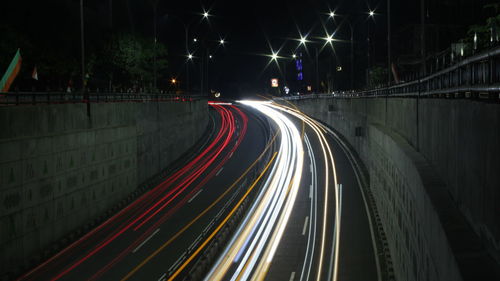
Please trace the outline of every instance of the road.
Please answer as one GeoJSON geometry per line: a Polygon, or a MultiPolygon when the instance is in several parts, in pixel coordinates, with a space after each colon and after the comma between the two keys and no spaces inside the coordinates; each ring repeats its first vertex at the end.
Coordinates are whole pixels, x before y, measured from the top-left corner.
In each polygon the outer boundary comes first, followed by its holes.
{"type": "Polygon", "coordinates": [[[380,268],[366,205],[358,177],[345,147],[332,131],[293,108],[270,102],[247,102],[236,105],[211,103],[212,129],[211,135],[193,158],[157,186],[153,188],[123,210],[46,262],[22,276],[20,280],[284,280],[290,281],[299,280],[324,281],[381,280],[380,268]]]}
{"type": "Polygon", "coordinates": [[[244,104],[255,108],[274,121],[278,127],[281,136],[277,159],[259,197],[255,201],[245,220],[216,263],[211,269],[205,280],[375,280],[380,280],[380,271],[365,205],[356,173],[346,153],[332,132],[320,124],[292,108],[268,102],[245,102],[244,104]]]}

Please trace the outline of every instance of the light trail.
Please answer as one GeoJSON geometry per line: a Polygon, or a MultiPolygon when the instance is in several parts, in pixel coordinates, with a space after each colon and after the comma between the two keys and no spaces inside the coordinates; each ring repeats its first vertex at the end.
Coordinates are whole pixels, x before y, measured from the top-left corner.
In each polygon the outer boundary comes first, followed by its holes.
{"type": "Polygon", "coordinates": [[[124,234],[137,231],[143,225],[150,220],[176,198],[180,200],[175,206],[169,208],[167,213],[160,218],[156,218],[153,226],[140,233],[127,245],[103,267],[91,276],[89,280],[97,279],[104,273],[144,242],[158,229],[159,225],[175,212],[212,177],[229,158],[229,154],[234,152],[244,138],[247,128],[248,117],[236,107],[229,105],[212,104],[211,106],[216,110],[220,117],[220,129],[215,136],[198,155],[182,168],[168,178],[115,215],[47,261],[24,275],[17,280],[24,280],[37,279],[37,275],[49,271],[53,272],[50,280],[60,279],[91,258],[124,234]],[[208,173],[194,189],[192,183],[204,173],[208,173]],[[236,123],[237,118],[241,121],[238,127],[236,123]],[[218,165],[214,165],[216,159],[219,159],[218,165]]]}
{"type": "Polygon", "coordinates": [[[303,170],[304,152],[303,141],[306,145],[311,163],[312,181],[310,195],[311,207],[309,214],[310,221],[306,252],[302,269],[300,280],[337,280],[340,238],[340,221],[341,208],[334,157],[323,127],[314,120],[296,110],[269,102],[251,102],[243,101],[242,103],[258,110],[269,118],[274,121],[281,134],[281,140],[277,159],[261,190],[243,221],[222,253],[204,280],[229,280],[233,281],[248,280],[256,281],[265,279],[292,212],[297,195],[303,170]],[[316,157],[307,135],[302,138],[296,126],[286,115],[290,115],[296,118],[311,129],[318,141],[324,167],[323,180],[324,195],[322,205],[321,224],[317,224],[318,215],[317,211],[317,182],[316,157]],[[334,223],[328,219],[328,215],[331,211],[331,200],[334,200],[333,209],[335,216],[334,223]],[[326,253],[327,241],[332,241],[332,253],[326,253]],[[320,241],[316,247],[316,229],[320,230],[320,241]],[[311,269],[315,263],[317,266],[314,277],[311,276],[311,269]]]}
{"type": "Polygon", "coordinates": [[[273,259],[286,227],[295,203],[299,188],[302,174],[304,158],[304,151],[299,131],[290,119],[278,111],[272,108],[265,102],[242,102],[258,110],[274,121],[281,135],[281,140],[277,158],[270,173],[257,197],[236,233],[216,263],[204,280],[221,280],[226,276],[232,280],[261,280],[266,274],[273,259]],[[230,273],[230,268],[236,266],[235,270],[230,273]]]}
{"type": "Polygon", "coordinates": [[[338,274],[338,265],[340,245],[340,231],[341,219],[340,215],[341,211],[340,198],[339,192],[334,158],[332,152],[325,135],[326,131],[324,127],[316,121],[299,111],[285,106],[274,104],[270,104],[274,108],[279,109],[300,119],[313,129],[319,140],[321,145],[325,161],[326,168],[325,177],[325,189],[324,212],[320,254],[316,279],[317,281],[321,281],[323,267],[324,251],[324,247],[326,239],[326,230],[328,226],[326,219],[327,218],[328,194],[329,185],[328,170],[328,162],[331,164],[333,175],[335,199],[335,220],[333,240],[334,240],[333,255],[330,259],[329,266],[330,266],[327,280],[331,280],[336,281],[338,274]]]}

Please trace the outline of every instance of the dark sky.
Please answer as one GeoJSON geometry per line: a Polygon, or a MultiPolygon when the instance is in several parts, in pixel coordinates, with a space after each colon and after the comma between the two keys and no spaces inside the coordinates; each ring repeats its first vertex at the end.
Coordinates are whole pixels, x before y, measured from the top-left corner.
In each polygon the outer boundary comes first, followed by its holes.
{"type": "MultiPolygon", "coordinates": [[[[189,43],[196,59],[189,64],[193,88],[199,87],[200,58],[203,49],[207,50],[215,56],[209,64],[209,88],[224,91],[227,95],[254,93],[265,91],[271,77],[281,78],[285,67],[288,80],[295,80],[294,63],[293,59],[281,60],[280,72],[275,62],[269,65],[271,49],[280,50],[280,55],[290,57],[296,50],[298,42],[292,39],[299,37],[299,30],[304,34],[310,32],[310,37],[325,36],[325,30],[332,34],[336,30],[333,48],[325,48],[320,54],[320,71],[325,78],[328,72],[334,73],[335,88],[348,88],[350,60],[349,37],[349,26],[343,25],[338,28],[343,19],[339,18],[334,22],[328,19],[328,12],[335,9],[338,14],[347,15],[355,25],[354,47],[355,87],[362,87],[368,61],[367,56],[368,49],[367,38],[369,28],[371,39],[371,65],[383,65],[386,61],[387,15],[386,0],[287,0],[265,0],[242,1],[234,0],[190,1],[158,0],[157,23],[159,41],[167,45],[169,53],[169,73],[159,82],[166,84],[172,76],[184,81],[186,65],[184,42],[184,30],[178,19],[184,22],[191,22],[189,43]],[[370,8],[376,11],[374,20],[368,19],[367,13],[370,8]],[[217,41],[222,36],[227,42],[223,48],[218,47],[217,41]],[[204,10],[211,14],[209,21],[203,20],[201,15],[204,10]],[[191,41],[195,36],[205,43],[202,49],[199,41],[196,45],[191,41]],[[340,65],[345,70],[338,73],[331,70],[340,65]]],[[[482,7],[490,0],[392,0],[392,10],[393,56],[396,62],[402,56],[410,57],[417,51],[418,39],[415,28],[419,23],[419,6],[421,1],[426,3],[426,19],[430,30],[442,30],[439,32],[429,32],[433,46],[427,48],[439,50],[446,48],[450,43],[464,35],[465,27],[473,23],[482,23],[487,14],[482,7]]],[[[53,0],[49,1],[17,0],[4,3],[0,12],[0,27],[8,26],[26,34],[28,43],[37,44],[46,52],[51,52],[51,45],[66,46],[75,50],[75,60],[79,60],[79,0],[53,0]],[[43,40],[47,34],[58,33],[58,39],[43,40]]],[[[153,37],[153,0],[84,0],[86,19],[87,45],[92,49],[92,40],[110,33],[102,31],[109,26],[110,13],[108,3],[112,2],[113,32],[122,31],[140,33],[147,37],[153,37]]],[[[305,84],[313,84],[313,50],[314,45],[310,44],[309,54],[303,53],[305,84]]]]}
{"type": "MultiPolygon", "coordinates": [[[[369,27],[372,38],[372,64],[384,64],[386,60],[387,13],[386,1],[366,0],[339,0],[335,1],[315,0],[304,1],[292,0],[269,0],[239,1],[229,0],[207,1],[160,1],[160,13],[177,15],[196,22],[190,37],[199,37],[203,34],[214,41],[223,35],[229,43],[222,49],[215,54],[210,73],[212,87],[229,91],[236,91],[243,94],[264,90],[268,86],[270,77],[281,77],[280,73],[275,63],[268,65],[269,58],[262,55],[271,53],[271,47],[285,56],[290,56],[295,52],[298,42],[292,39],[299,37],[299,30],[303,33],[310,32],[310,39],[314,36],[324,36],[324,28],[330,33],[336,32],[336,38],[341,40],[333,45],[334,52],[327,48],[320,54],[320,65],[328,71],[328,65],[342,65],[345,70],[349,68],[350,51],[348,42],[349,30],[347,25],[338,28],[343,19],[337,18],[335,23],[328,19],[327,13],[334,10],[340,15],[348,15],[355,26],[355,64],[362,66],[367,52],[366,39],[369,27]],[[199,20],[202,10],[209,11],[213,16],[209,18],[209,23],[199,20]],[[368,10],[375,10],[376,14],[374,20],[368,19],[368,10]]],[[[426,19],[430,25],[441,25],[451,28],[463,26],[481,21],[484,16],[482,8],[490,0],[424,0],[426,5],[426,19]]],[[[413,32],[410,27],[420,23],[420,0],[392,0],[391,13],[393,40],[393,50],[395,58],[400,53],[411,53],[407,46],[419,46],[408,33],[413,32]],[[400,37],[410,41],[398,48],[400,37]]],[[[183,32],[174,32],[182,27],[173,20],[162,23],[162,39],[169,43],[172,53],[183,52],[183,32]],[[176,48],[180,42],[181,48],[176,48]]],[[[304,55],[304,73],[307,84],[313,84],[312,57],[304,55]]],[[[292,70],[294,66],[293,60],[281,60],[287,64],[287,80],[293,79],[295,74],[292,70]]],[[[349,74],[345,71],[337,77],[339,87],[349,87],[344,83],[349,74]]],[[[457,39],[452,37],[441,40],[443,45],[435,48],[442,49],[450,45],[448,41],[457,39]]],[[[356,69],[356,76],[364,76],[364,69],[356,69]]],[[[280,68],[283,72],[283,63],[280,68]]]]}

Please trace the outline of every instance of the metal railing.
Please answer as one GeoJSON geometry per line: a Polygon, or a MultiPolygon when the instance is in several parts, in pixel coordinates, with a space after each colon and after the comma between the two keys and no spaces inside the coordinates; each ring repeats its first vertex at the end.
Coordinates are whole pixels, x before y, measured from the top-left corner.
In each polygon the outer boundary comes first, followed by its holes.
{"type": "Polygon", "coordinates": [[[499,46],[462,60],[448,67],[429,75],[416,80],[411,81],[386,87],[357,91],[353,91],[335,92],[331,94],[316,94],[300,96],[284,97],[290,100],[298,99],[319,98],[327,98],[338,97],[342,98],[365,97],[379,97],[394,96],[417,97],[432,97],[441,96],[462,98],[463,97],[471,97],[500,98],[500,47],[499,46]]]}
{"type": "Polygon", "coordinates": [[[127,93],[85,93],[77,92],[73,93],[59,92],[9,92],[9,93],[0,93],[0,105],[19,105],[54,104],[77,103],[89,103],[112,102],[161,102],[174,101],[183,102],[208,98],[203,95],[181,95],[167,94],[127,93]]]}

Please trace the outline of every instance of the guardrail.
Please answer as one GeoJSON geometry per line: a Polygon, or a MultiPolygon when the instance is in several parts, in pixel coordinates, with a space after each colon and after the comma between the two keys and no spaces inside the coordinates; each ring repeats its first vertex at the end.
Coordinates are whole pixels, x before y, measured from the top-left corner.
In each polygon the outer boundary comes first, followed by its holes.
{"type": "Polygon", "coordinates": [[[341,92],[330,94],[316,94],[300,96],[284,97],[290,100],[298,99],[319,98],[327,98],[338,97],[342,98],[365,97],[381,97],[394,96],[417,97],[432,97],[479,98],[500,99],[500,46],[492,49],[464,59],[451,66],[419,79],[386,87],[357,91],[341,92]]]}
{"type": "Polygon", "coordinates": [[[117,93],[85,93],[77,92],[73,93],[59,92],[11,92],[0,94],[0,105],[5,105],[52,104],[75,103],[88,103],[111,102],[146,102],[187,101],[191,101],[208,98],[207,96],[201,95],[189,95],[159,94],[117,93]]]}

